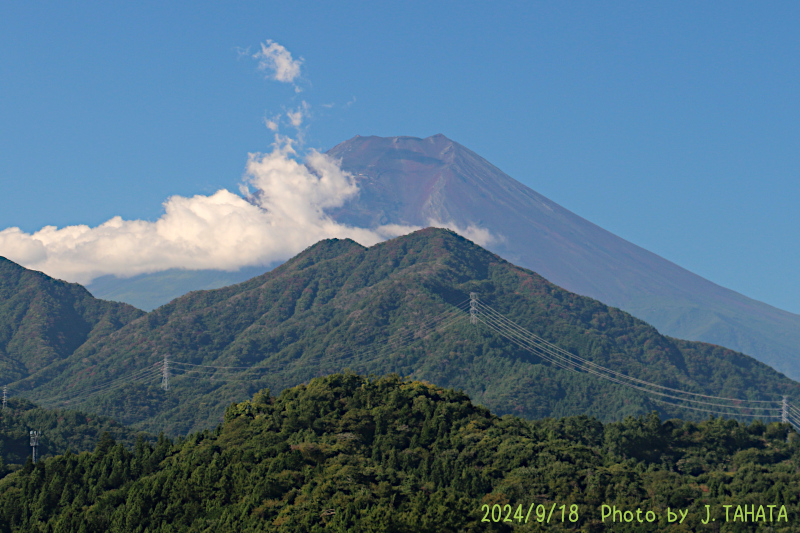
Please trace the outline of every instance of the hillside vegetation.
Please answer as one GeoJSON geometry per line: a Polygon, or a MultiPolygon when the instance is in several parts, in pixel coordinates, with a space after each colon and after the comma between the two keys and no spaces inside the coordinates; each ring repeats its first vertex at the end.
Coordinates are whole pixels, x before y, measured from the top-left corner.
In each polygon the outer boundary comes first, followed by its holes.
{"type": "Polygon", "coordinates": [[[40,272],[28,270],[0,256],[0,378],[3,385],[25,378],[57,363],[72,354],[86,342],[112,333],[145,313],[127,304],[97,300],[81,285],[54,279],[40,272]]]}
{"type": "Polygon", "coordinates": [[[40,408],[23,399],[12,398],[5,409],[0,410],[0,477],[23,466],[31,457],[30,431],[35,430],[41,432],[38,449],[38,458],[44,459],[70,451],[74,453],[93,450],[102,434],[107,434],[118,442],[132,449],[138,437],[154,442],[154,437],[136,431],[126,427],[107,417],[84,413],[79,411],[58,409],[52,410],[40,408]]]}
{"type": "Polygon", "coordinates": [[[431,228],[365,248],[350,240],[323,240],[273,271],[231,287],[190,293],[109,333],[91,337],[68,356],[13,385],[44,405],[65,405],[105,414],[141,429],[178,435],[216,426],[230,402],[243,400],[263,388],[280,391],[319,376],[349,368],[362,373],[381,375],[393,372],[466,391],[474,400],[500,414],[512,413],[527,418],[588,414],[606,422],[657,410],[663,417],[704,418],[703,412],[680,411],[656,402],[639,391],[552,366],[481,325],[471,325],[454,307],[467,301],[470,291],[479,293],[481,301],[546,340],[588,360],[642,380],[703,394],[757,400],[800,398],[798,384],[750,357],[714,345],[670,339],[636,318],[592,299],[567,292],[532,272],[519,268],[450,231],[431,228]],[[156,365],[170,354],[170,390],[161,389],[156,365]],[[147,378],[137,381],[125,377],[138,375],[147,378]]]}
{"type": "Polygon", "coordinates": [[[800,491],[800,440],[783,425],[712,419],[702,422],[662,421],[654,414],[607,424],[585,416],[529,421],[514,416],[498,417],[471,402],[465,394],[394,376],[372,379],[352,374],[336,374],[285,390],[276,398],[264,391],[226,410],[224,425],[173,442],[162,438],[154,446],[140,441],[131,452],[105,435],[92,453],[68,454],[30,465],[0,481],[0,532],[251,532],[280,531],[401,532],[556,531],[675,532],[702,531],[708,504],[718,521],[707,530],[724,532],[797,531],[797,508],[800,491]],[[653,514],[653,522],[603,522],[602,505],[653,514]],[[772,520],[734,521],[736,506],[774,505],[772,520]],[[683,523],[669,523],[669,512],[685,512],[683,523]],[[732,506],[726,522],[723,505],[732,506]]]}

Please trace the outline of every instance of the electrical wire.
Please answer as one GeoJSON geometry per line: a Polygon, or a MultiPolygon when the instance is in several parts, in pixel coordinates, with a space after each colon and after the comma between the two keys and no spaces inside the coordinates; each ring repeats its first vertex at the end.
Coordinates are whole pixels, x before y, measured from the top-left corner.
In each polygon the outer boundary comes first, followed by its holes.
{"type": "Polygon", "coordinates": [[[122,375],[111,380],[87,387],[65,391],[56,395],[33,400],[42,405],[54,405],[62,403],[68,403],[79,398],[83,398],[109,391],[134,382],[149,380],[161,375],[161,371],[156,364],[134,372],[130,374],[122,375]]]}
{"type": "Polygon", "coordinates": [[[650,400],[658,403],[675,407],[681,409],[688,409],[705,412],[719,414],[723,414],[728,416],[737,417],[741,416],[744,417],[767,418],[781,418],[781,415],[759,415],[755,414],[733,413],[718,411],[716,411],[688,406],[683,406],[660,400],[653,398],[650,400]]]}
{"type": "MultiPolygon", "coordinates": [[[[740,410],[752,410],[783,413],[781,409],[741,405],[728,405],[697,400],[690,396],[715,400],[732,401],[742,403],[777,404],[782,402],[765,400],[750,400],[706,395],[668,387],[645,381],[599,365],[567,351],[534,334],[479,300],[474,299],[476,318],[489,328],[521,348],[528,351],[559,368],[582,374],[586,373],[611,382],[648,394],[704,406],[720,407],[731,410],[739,410],[738,414],[679,404],[650,397],[655,402],[681,409],[687,409],[731,416],[779,418],[783,415],[755,414],[744,413],[740,410]],[[675,396],[660,391],[668,391],[691,397],[675,396]]],[[[355,356],[359,360],[346,362],[348,367],[358,367],[384,357],[387,351],[398,351],[431,334],[448,328],[463,319],[470,308],[470,300],[466,300],[417,325],[412,329],[398,331],[384,339],[380,345],[373,344],[367,348],[354,347],[307,360],[298,359],[288,362],[277,361],[258,366],[223,366],[199,364],[168,360],[170,378],[190,378],[222,383],[233,382],[250,382],[268,377],[251,374],[272,371],[277,367],[287,371],[287,365],[292,365],[296,371],[299,365],[314,365],[318,367],[332,363],[344,364],[343,356],[355,356]]],[[[163,375],[163,361],[146,368],[85,388],[63,392],[38,401],[46,405],[71,402],[79,397],[84,399],[135,382],[149,380],[163,375]]],[[[788,415],[800,419],[800,409],[789,403],[788,415]]],[[[363,333],[356,336],[354,340],[362,340],[367,336],[363,333]]]]}
{"type": "MultiPolygon", "coordinates": [[[[742,416],[761,416],[774,417],[778,415],[758,415],[741,413],[741,409],[774,412],[782,411],[780,409],[770,409],[762,407],[741,405],[726,405],[671,395],[658,391],[651,390],[647,387],[656,388],[690,396],[746,403],[776,404],[781,402],[757,400],[748,400],[707,395],[680,390],[637,379],[599,365],[575,355],[541,338],[510,320],[486,304],[476,300],[477,318],[488,327],[519,346],[531,352],[545,360],[562,368],[581,373],[582,371],[627,387],[637,389],[647,394],[660,396],[700,405],[705,405],[735,410],[739,410],[742,416]]],[[[707,409],[682,405],[661,401],[663,403],[679,407],[713,412],[707,409]]],[[[713,411],[720,414],[731,414],[718,411],[713,411]]]]}
{"type": "Polygon", "coordinates": [[[567,351],[560,347],[551,343],[527,330],[504,316],[489,306],[483,303],[478,300],[478,305],[487,310],[497,319],[503,321],[521,332],[538,343],[543,344],[551,350],[562,354],[563,358],[577,359],[581,365],[585,365],[593,367],[601,371],[607,372],[629,380],[653,387],[678,393],[714,399],[752,403],[770,403],[775,404],[781,402],[772,400],[752,400],[722,397],[701,394],[668,387],[638,379],[608,368],[602,366],[580,357],[567,351]]]}
{"type": "MultiPolygon", "coordinates": [[[[652,394],[682,401],[689,401],[697,404],[728,408],[733,409],[745,409],[769,411],[780,411],[780,409],[769,409],[761,407],[732,406],[679,397],[658,391],[652,391],[642,386],[635,385],[623,381],[614,377],[605,375],[590,368],[585,368],[579,367],[577,363],[571,363],[585,372],[618,384],[639,390],[648,394],[652,394]]],[[[553,360],[546,357],[542,357],[542,354],[531,349],[507,334],[506,332],[498,328],[494,324],[485,321],[479,318],[483,323],[521,347],[528,349],[544,359],[552,362],[553,360]]],[[[575,368],[567,367],[570,370],[577,371],[575,368]]],[[[561,368],[566,368],[563,364],[561,368]]],[[[538,347],[539,350],[544,350],[538,347]]]]}
{"type": "Polygon", "coordinates": [[[103,382],[87,387],[65,391],[54,396],[48,397],[48,399],[58,399],[62,397],[69,397],[81,394],[89,393],[129,382],[129,381],[141,379],[147,379],[160,373],[160,370],[154,366],[151,368],[142,369],[131,374],[119,376],[109,381],[103,382]]]}

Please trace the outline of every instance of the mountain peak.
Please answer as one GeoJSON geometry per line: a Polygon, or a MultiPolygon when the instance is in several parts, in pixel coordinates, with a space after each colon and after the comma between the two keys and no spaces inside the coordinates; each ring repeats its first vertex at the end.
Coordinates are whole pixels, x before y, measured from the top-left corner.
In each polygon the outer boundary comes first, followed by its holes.
{"type": "Polygon", "coordinates": [[[466,212],[483,212],[487,217],[507,216],[509,212],[527,210],[531,199],[535,204],[546,204],[546,212],[552,212],[557,206],[511,178],[480,156],[442,134],[436,134],[424,139],[406,136],[392,137],[357,137],[344,142],[331,149],[328,154],[341,161],[342,168],[354,175],[360,190],[358,198],[339,208],[330,210],[330,214],[340,222],[363,227],[373,227],[389,223],[424,226],[440,223],[453,223],[462,228],[484,225],[486,221],[478,220],[466,212]]]}
{"type": "Polygon", "coordinates": [[[358,135],[331,148],[328,154],[339,159],[350,152],[373,152],[399,150],[421,153],[432,157],[436,155],[437,151],[454,146],[462,147],[441,133],[424,138],[410,136],[395,136],[391,137],[365,136],[358,135]]]}

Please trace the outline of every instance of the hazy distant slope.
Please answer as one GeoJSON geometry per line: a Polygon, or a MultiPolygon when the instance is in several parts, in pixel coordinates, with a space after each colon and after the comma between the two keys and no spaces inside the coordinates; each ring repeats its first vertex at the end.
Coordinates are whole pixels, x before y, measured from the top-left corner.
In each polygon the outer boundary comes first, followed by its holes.
{"type": "Polygon", "coordinates": [[[487,247],[513,263],[535,271],[554,283],[570,291],[590,296],[612,306],[619,307],[652,324],[665,334],[722,345],[748,354],[796,379],[800,378],[800,316],[770,306],[717,285],[610,233],[563,208],[510,177],[473,152],[440,134],[424,139],[409,137],[356,137],[334,147],[327,153],[342,160],[342,167],[356,175],[360,191],[358,198],[331,213],[339,221],[368,227],[389,223],[429,226],[431,219],[466,226],[476,224],[504,237],[503,242],[489,243],[487,247]]]}
{"type": "Polygon", "coordinates": [[[87,340],[111,333],[144,313],[128,304],[99,300],[93,297],[83,286],[52,278],[40,272],[29,270],[0,256],[0,384],[7,384],[41,370],[56,361],[66,358],[87,340]]]}
{"type": "Polygon", "coordinates": [[[272,267],[250,267],[232,272],[213,270],[192,270],[172,269],[150,274],[143,274],[127,278],[121,278],[111,275],[102,276],[87,284],[86,288],[97,298],[128,303],[146,311],[150,311],[166,303],[191,291],[215,289],[242,282],[268,271],[272,267]]]}
{"type": "Polygon", "coordinates": [[[773,400],[783,394],[800,398],[800,385],[747,356],[709,344],[678,341],[665,337],[644,322],[590,298],[572,294],[449,231],[431,228],[365,248],[350,240],[323,240],[269,273],[232,287],[189,293],[110,334],[83,344],[74,354],[17,384],[17,388],[34,387],[30,397],[42,399],[102,387],[81,406],[151,430],[178,434],[215,425],[227,405],[267,386],[276,392],[318,376],[348,368],[378,375],[395,372],[466,391],[477,401],[499,413],[514,413],[530,418],[588,413],[607,421],[664,408],[635,391],[586,375],[574,374],[548,365],[486,329],[464,320],[438,332],[428,331],[423,324],[448,312],[475,290],[488,304],[547,340],[587,359],[641,379],[696,392],[740,398],[773,400]],[[156,380],[105,393],[101,384],[157,363],[169,353],[174,373],[168,392],[159,388],[156,380]],[[254,367],[257,371],[238,375],[236,367],[254,367]],[[227,367],[213,374],[209,366],[227,367]]]}

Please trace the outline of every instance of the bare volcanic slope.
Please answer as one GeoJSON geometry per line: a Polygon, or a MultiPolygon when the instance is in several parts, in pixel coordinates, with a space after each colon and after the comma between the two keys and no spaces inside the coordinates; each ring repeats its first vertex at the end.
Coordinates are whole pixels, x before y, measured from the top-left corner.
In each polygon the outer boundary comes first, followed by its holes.
{"type": "Polygon", "coordinates": [[[331,213],[338,221],[368,227],[389,223],[429,226],[431,221],[452,222],[463,228],[475,224],[503,238],[486,246],[511,262],[534,271],[567,290],[589,296],[634,314],[670,336],[722,345],[751,355],[795,379],[800,379],[800,317],[752,299],[715,284],[614,235],[567,210],[506,175],[480,156],[440,134],[424,139],[409,137],[356,137],[334,147],[328,154],[341,160],[343,168],[356,176],[360,191],[358,198],[331,213]]]}
{"type": "Polygon", "coordinates": [[[5,385],[33,374],[70,355],[86,341],[115,331],[145,313],[128,304],[99,300],[95,298],[81,285],[54,279],[40,272],[29,270],[0,256],[0,385],[5,385]]]}
{"type": "Polygon", "coordinates": [[[680,341],[660,335],[654,328],[626,313],[587,297],[572,294],[447,230],[429,228],[366,248],[350,240],[324,240],[269,273],[231,287],[189,293],[105,336],[91,339],[69,356],[15,385],[19,391],[29,386],[29,398],[47,403],[51,398],[76,399],[66,405],[99,412],[144,429],[180,434],[217,425],[226,406],[268,386],[275,393],[318,376],[349,369],[367,374],[382,375],[393,372],[465,391],[476,401],[501,414],[510,413],[532,418],[588,413],[606,421],[656,410],[666,416],[703,417],[707,414],[667,408],[639,392],[587,374],[577,374],[550,365],[499,336],[482,324],[473,325],[457,307],[476,291],[483,302],[552,343],[586,359],[643,380],[697,393],[751,400],[774,400],[784,394],[800,399],[800,386],[766,365],[740,353],[704,343],[680,341]],[[169,390],[164,390],[151,368],[169,354],[169,390]],[[124,380],[150,367],[149,381],[124,380]],[[112,391],[103,384],[117,383],[112,391]]]}

